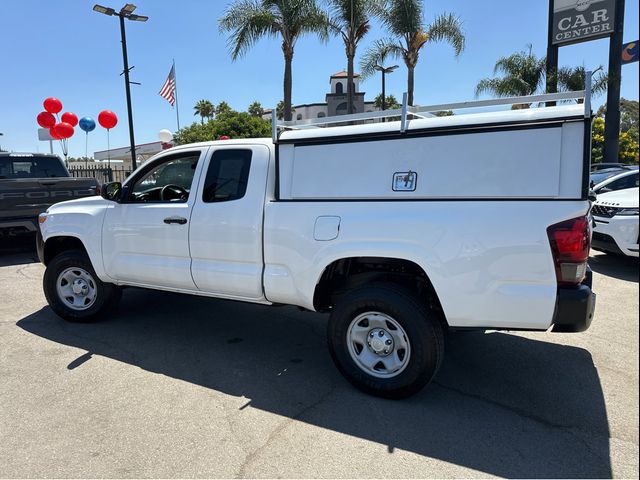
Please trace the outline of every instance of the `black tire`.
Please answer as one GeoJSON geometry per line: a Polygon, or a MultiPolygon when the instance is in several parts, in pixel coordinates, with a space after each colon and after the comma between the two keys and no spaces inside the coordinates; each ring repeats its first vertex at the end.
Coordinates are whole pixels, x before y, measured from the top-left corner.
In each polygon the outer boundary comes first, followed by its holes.
{"type": "Polygon", "coordinates": [[[377,283],[351,291],[340,298],[334,307],[329,319],[327,332],[329,349],[336,366],[349,382],[362,391],[377,396],[393,399],[405,398],[418,392],[433,378],[440,366],[444,355],[444,341],[442,325],[434,313],[427,309],[426,305],[411,292],[393,284],[377,283]],[[360,315],[367,312],[379,312],[392,318],[404,329],[410,345],[410,355],[404,370],[390,378],[380,378],[368,373],[356,363],[349,352],[348,330],[352,321],[360,315]]]}
{"type": "Polygon", "coordinates": [[[80,250],[70,250],[61,253],[52,259],[47,266],[43,279],[43,288],[48,304],[57,315],[70,322],[84,323],[96,321],[117,304],[121,297],[122,289],[110,283],[105,283],[99,280],[86,253],[80,250]],[[58,293],[56,283],[60,274],[66,270],[74,267],[81,268],[91,275],[96,293],[95,299],[90,307],[83,310],[77,310],[68,306],[58,293]]]}

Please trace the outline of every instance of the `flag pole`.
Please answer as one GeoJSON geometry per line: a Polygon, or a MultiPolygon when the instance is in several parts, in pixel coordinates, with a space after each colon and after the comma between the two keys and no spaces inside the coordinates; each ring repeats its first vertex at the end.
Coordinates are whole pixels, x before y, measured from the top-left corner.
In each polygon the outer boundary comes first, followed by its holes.
{"type": "Polygon", "coordinates": [[[175,67],[175,61],[176,60],[172,59],[173,63],[174,76],[175,86],[174,94],[175,94],[176,111],[177,127],[179,131],[180,129],[179,114],[178,102],[177,87],[177,75],[175,67]]]}

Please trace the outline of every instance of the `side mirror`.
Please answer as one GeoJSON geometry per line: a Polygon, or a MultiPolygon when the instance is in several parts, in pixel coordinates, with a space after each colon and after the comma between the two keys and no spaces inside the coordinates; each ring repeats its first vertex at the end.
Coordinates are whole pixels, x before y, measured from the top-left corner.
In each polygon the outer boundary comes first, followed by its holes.
{"type": "Polygon", "coordinates": [[[104,199],[116,202],[120,201],[122,190],[122,186],[121,182],[108,182],[110,183],[105,183],[102,187],[101,191],[101,195],[104,199]]]}

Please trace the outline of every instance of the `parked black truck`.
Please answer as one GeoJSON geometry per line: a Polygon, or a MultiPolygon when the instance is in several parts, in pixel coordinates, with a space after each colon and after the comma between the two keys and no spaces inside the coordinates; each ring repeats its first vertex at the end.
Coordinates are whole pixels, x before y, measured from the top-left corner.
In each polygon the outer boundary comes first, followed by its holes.
{"type": "Polygon", "coordinates": [[[46,210],[50,205],[63,201],[99,194],[99,183],[93,178],[72,178],[59,156],[35,153],[12,153],[0,152],[0,237],[3,236],[37,231],[37,221],[38,215],[46,210]]]}

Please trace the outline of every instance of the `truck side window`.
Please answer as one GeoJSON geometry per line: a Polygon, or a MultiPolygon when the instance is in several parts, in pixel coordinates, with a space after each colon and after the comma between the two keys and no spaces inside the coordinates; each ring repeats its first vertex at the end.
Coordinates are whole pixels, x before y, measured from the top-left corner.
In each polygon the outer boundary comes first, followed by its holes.
{"type": "Polygon", "coordinates": [[[148,171],[141,177],[136,180],[133,186],[130,201],[135,202],[187,202],[200,152],[178,157],[171,157],[148,171]]]}
{"type": "Polygon", "coordinates": [[[252,153],[251,150],[241,149],[225,149],[215,151],[211,159],[206,176],[203,193],[203,202],[207,203],[227,201],[240,199],[245,195],[250,167],[252,153]]]}

